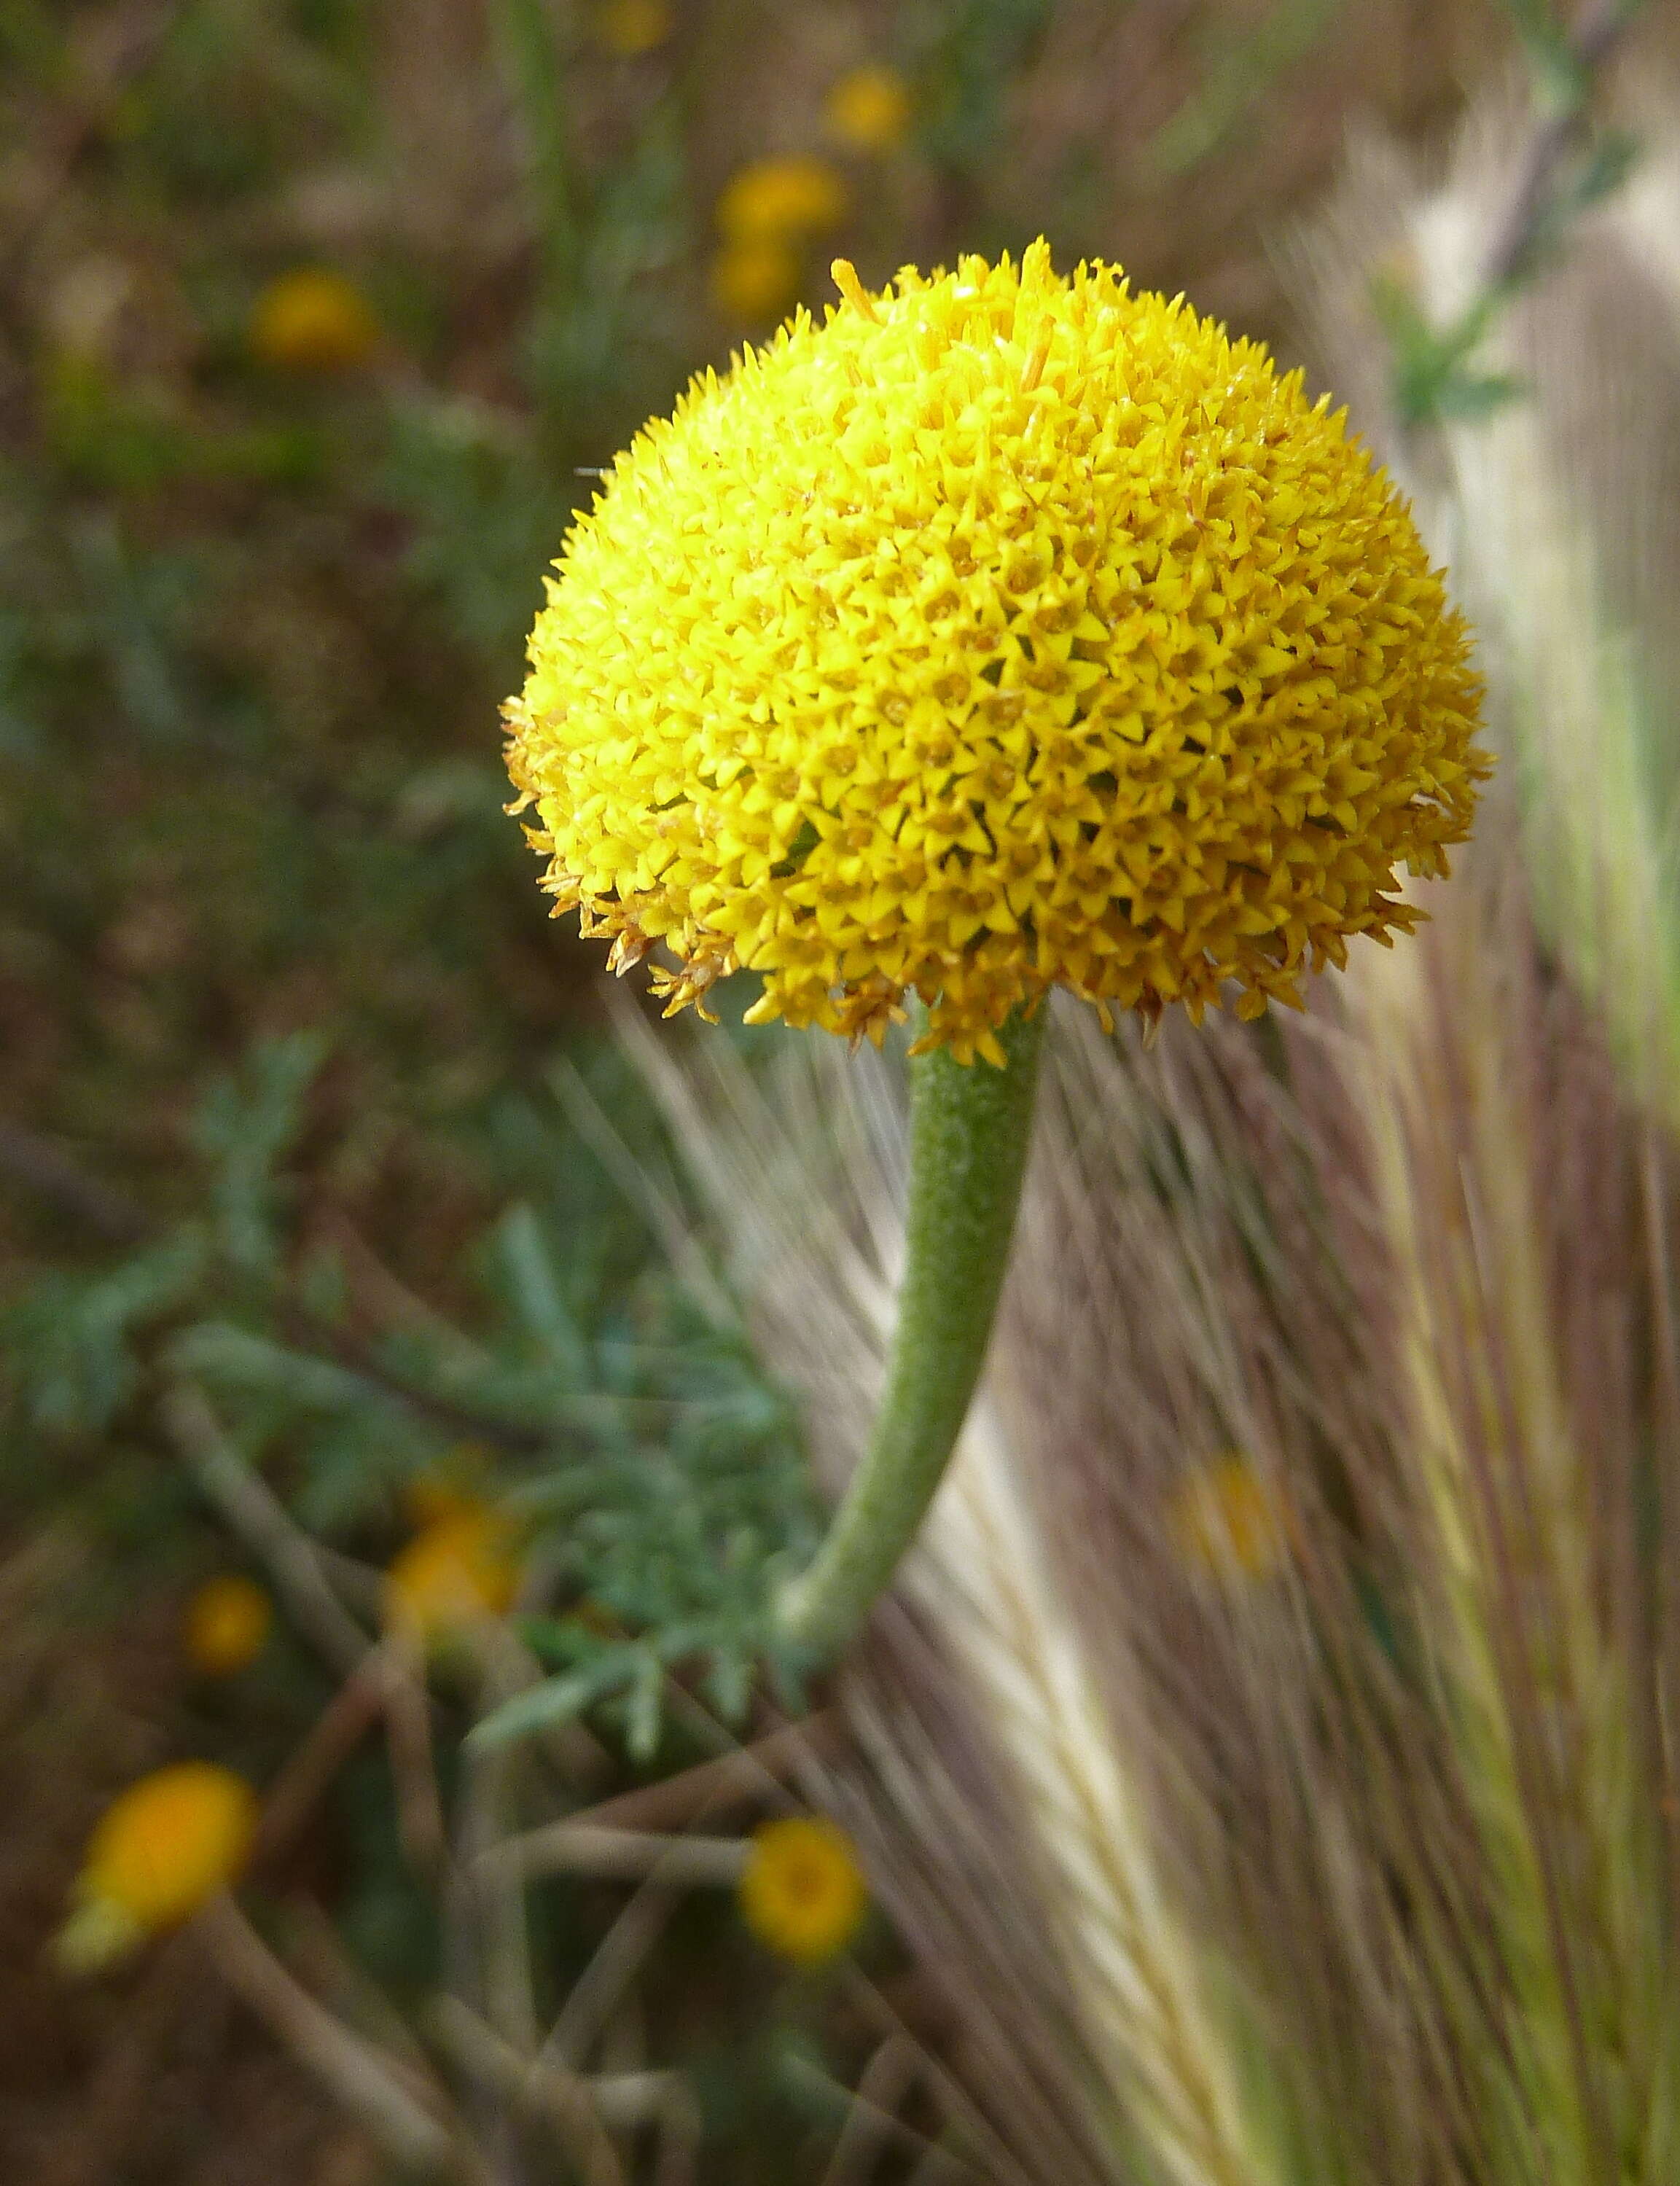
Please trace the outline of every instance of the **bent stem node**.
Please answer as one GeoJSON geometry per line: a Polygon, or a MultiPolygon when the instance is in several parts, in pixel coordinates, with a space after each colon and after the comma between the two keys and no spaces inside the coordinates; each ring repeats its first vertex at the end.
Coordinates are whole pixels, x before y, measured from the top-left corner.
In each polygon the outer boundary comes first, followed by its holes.
{"type": "Polygon", "coordinates": [[[777,1610],[782,1639],[825,1661],[837,1654],[860,1628],[910,1543],[940,1483],[983,1365],[1006,1264],[1029,1145],[1044,1012],[1013,1012],[1000,1033],[1006,1064],[958,1063],[943,1045],[912,1059],[910,1166],[904,1266],[886,1384],[869,1444],[813,1563],[784,1592],[777,1610]]]}

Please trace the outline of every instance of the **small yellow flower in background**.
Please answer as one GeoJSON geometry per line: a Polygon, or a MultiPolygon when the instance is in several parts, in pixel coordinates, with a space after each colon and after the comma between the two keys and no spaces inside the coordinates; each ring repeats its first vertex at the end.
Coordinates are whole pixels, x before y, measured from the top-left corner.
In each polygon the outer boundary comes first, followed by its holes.
{"type": "Polygon", "coordinates": [[[393,1561],[385,1576],[386,1612],[390,1624],[424,1643],[434,1643],[473,1623],[504,1616],[516,1598],[521,1573],[512,1527],[495,1510],[463,1499],[425,1525],[393,1561]]]}
{"type": "Polygon", "coordinates": [[[851,1838],[838,1824],[823,1818],[790,1818],[764,1824],[754,1833],[738,1892],[742,1917],[754,1935],[771,1950],[798,1965],[816,1965],[844,1949],[857,1932],[867,1907],[867,1890],[851,1838]]]}
{"type": "Polygon", "coordinates": [[[1303,975],[1345,959],[1348,938],[1412,927],[1397,870],[1436,876],[1469,832],[1485,758],[1473,745],[1481,697],[1465,632],[1397,492],[1336,414],[1252,343],[1095,263],[1058,277],[1041,242],[1017,266],[972,256],[930,280],[908,268],[878,296],[837,261],[845,303],[818,324],[804,311],[725,378],[708,373],[636,439],[570,532],[531,637],[528,682],[507,709],[512,780],[535,814],[557,912],[576,907],[623,971],[662,944],[678,962],[653,974],[671,1009],[705,1003],[714,981],[743,967],[764,980],[749,1017],[879,1039],[913,989],[930,1011],[926,1044],[1000,1063],[998,1029],[1055,985],[1152,1023],[1175,1001],[1193,1017],[1229,998],[1242,1017],[1298,999],[1303,975]]]}
{"type": "Polygon", "coordinates": [[[1227,1582],[1268,1578],[1284,1567],[1295,1544],[1295,1521],[1281,1487],[1268,1479],[1240,1452],[1224,1455],[1179,1483],[1170,1500],[1169,1520],[1180,1554],[1193,1571],[1227,1582]]]}
{"type": "Polygon", "coordinates": [[[831,231],[845,217],[848,199],[844,180],[828,162],[806,155],[757,160],[738,170],[721,193],[716,209],[717,226],[726,244],[771,241],[793,242],[831,231]]]}
{"type": "Polygon", "coordinates": [[[216,1763],[188,1762],[162,1768],[131,1785],[108,1808],[93,1831],[75,1888],[76,1909],[55,1942],[56,1955],[67,1970],[84,1972],[109,1963],[149,1937],[177,1925],[238,1878],[250,1854],[259,1816],[256,1796],[244,1779],[216,1763]]]}
{"type": "Polygon", "coordinates": [[[402,1511],[417,1531],[443,1519],[483,1515],[488,1507],[485,1497],[473,1483],[485,1481],[491,1461],[488,1452],[479,1443],[464,1442],[454,1446],[439,1463],[407,1479],[400,1488],[402,1511]]]}
{"type": "Polygon", "coordinates": [[[753,238],[726,244],[714,258],[709,278],[713,303],[722,315],[756,325],[780,319],[797,301],[801,276],[800,257],[788,244],[778,238],[753,238]]]}
{"type": "Polygon", "coordinates": [[[189,1598],[183,1617],[182,1635],[187,1655],[193,1666],[208,1676],[232,1676],[249,1666],[262,1650],[273,1623],[273,1606],[266,1590],[248,1577],[224,1574],[204,1582],[189,1598]]]}
{"type": "Polygon", "coordinates": [[[655,49],[669,39],[675,28],[675,14],[667,0],[604,0],[596,11],[594,26],[597,41],[608,50],[624,58],[636,58],[655,49]]]}
{"type": "Polygon", "coordinates": [[[832,87],[825,103],[825,118],[832,136],[854,150],[876,154],[897,149],[904,140],[912,117],[910,87],[895,70],[882,64],[869,64],[850,71],[832,87]]]}
{"type": "Polygon", "coordinates": [[[275,369],[301,373],[349,372],[370,362],[380,348],[383,329],[362,293],[344,276],[331,269],[301,266],[278,276],[261,291],[252,311],[248,332],[249,347],[257,361],[275,369]]]}

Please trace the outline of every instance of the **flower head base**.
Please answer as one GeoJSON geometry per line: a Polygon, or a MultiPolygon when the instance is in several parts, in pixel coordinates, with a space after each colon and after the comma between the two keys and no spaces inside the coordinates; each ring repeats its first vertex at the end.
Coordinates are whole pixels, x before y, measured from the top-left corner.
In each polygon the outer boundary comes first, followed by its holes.
{"type": "Polygon", "coordinates": [[[1472,744],[1479,695],[1464,630],[1397,494],[1333,414],[1259,350],[1097,264],[1058,278],[1041,243],[1016,266],[970,258],[929,280],[908,269],[878,298],[837,264],[846,301],[819,326],[803,312],[722,380],[708,373],[632,445],[568,539],[531,641],[529,680],[509,709],[514,782],[537,810],[557,909],[580,908],[586,931],[613,935],[619,969],[662,944],[679,961],[655,981],[677,1008],[739,967],[759,972],[764,992],[749,1015],[878,1038],[911,989],[929,1006],[928,1041],[997,1061],[996,1028],[1053,985],[1151,1017],[1177,1000],[1196,1017],[1233,982],[1242,1016],[1297,997],[1302,972],[1343,960],[1347,936],[1410,927],[1395,867],[1434,875],[1468,832],[1484,759],[1472,744]]]}
{"type": "Polygon", "coordinates": [[[273,1623],[273,1605],[266,1591],[251,1578],[235,1573],[211,1578],[194,1591],[187,1606],[182,1630],[186,1652],[195,1668],[209,1677],[232,1676],[249,1666],[262,1651],[273,1623]]]}
{"type": "Polygon", "coordinates": [[[160,1768],[129,1786],[108,1808],[96,1826],[76,1885],[76,1909],[57,1940],[57,1955],[69,1970],[87,1971],[112,1961],[148,1938],[178,1925],[238,1878],[250,1853],[257,1823],[256,1796],[244,1779],[216,1763],[190,1761],[160,1768]]]}
{"type": "Polygon", "coordinates": [[[759,1939],[780,1955],[800,1965],[819,1964],[845,1948],[859,1929],[867,1906],[867,1890],[849,1836],[826,1819],[795,1817],[764,1824],[755,1832],[739,1888],[742,1916],[759,1939]]]}

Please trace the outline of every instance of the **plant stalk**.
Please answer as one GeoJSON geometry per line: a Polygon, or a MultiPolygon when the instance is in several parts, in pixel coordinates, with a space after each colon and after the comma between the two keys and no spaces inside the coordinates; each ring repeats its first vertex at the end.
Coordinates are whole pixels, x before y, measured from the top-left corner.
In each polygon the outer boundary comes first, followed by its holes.
{"type": "Polygon", "coordinates": [[[858,1632],[911,1540],[941,1481],[984,1362],[1006,1264],[1028,1150],[1044,1016],[1042,1006],[1029,1018],[1016,1010],[999,1033],[1006,1065],[960,1064],[942,1046],[912,1059],[910,1160],[905,1262],[885,1387],[869,1445],[811,1566],[786,1589],[777,1609],[782,1637],[820,1660],[832,1659],[858,1632]]]}

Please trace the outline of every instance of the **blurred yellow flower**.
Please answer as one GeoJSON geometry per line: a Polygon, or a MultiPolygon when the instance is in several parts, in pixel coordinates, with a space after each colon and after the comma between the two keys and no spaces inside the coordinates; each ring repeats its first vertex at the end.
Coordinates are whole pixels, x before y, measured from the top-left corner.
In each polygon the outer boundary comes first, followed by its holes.
{"type": "Polygon", "coordinates": [[[825,118],[832,137],[851,149],[867,153],[884,153],[896,149],[905,138],[912,116],[910,88],[898,71],[883,64],[869,64],[850,71],[832,87],[825,104],[825,118]]]}
{"type": "Polygon", "coordinates": [[[713,303],[724,317],[760,325],[781,317],[797,300],[801,270],[798,255],[786,242],[772,238],[730,243],[716,254],[711,267],[710,283],[713,303]]]}
{"type": "Polygon", "coordinates": [[[251,1578],[240,1575],[221,1575],[206,1581],[189,1598],[183,1617],[182,1635],[186,1651],[193,1666],[209,1676],[232,1676],[248,1666],[260,1653],[273,1623],[273,1605],[266,1591],[251,1578]]]}
{"type": "Polygon", "coordinates": [[[516,1595],[521,1573],[511,1527],[497,1511],[463,1499],[423,1527],[392,1561],[386,1574],[386,1617],[395,1628],[427,1643],[439,1641],[462,1627],[506,1614],[516,1595]]]}
{"type": "Polygon", "coordinates": [[[275,369],[297,373],[344,373],[367,364],[377,353],[383,336],[378,321],[361,292],[344,276],[331,269],[300,266],[277,277],[261,291],[253,308],[248,331],[249,347],[257,361],[275,369]]]}
{"type": "Polygon", "coordinates": [[[848,195],[843,178],[829,163],[812,156],[793,156],[760,160],[738,169],[721,193],[716,208],[717,226],[726,244],[797,240],[832,230],[845,217],[848,195]]]}
{"type": "Polygon", "coordinates": [[[667,0],[604,0],[595,14],[595,35],[602,47],[624,58],[635,58],[657,48],[671,36],[675,27],[675,14],[667,0]]]}
{"type": "Polygon", "coordinates": [[[1184,1561],[1194,1571],[1225,1581],[1265,1578],[1283,1567],[1294,1544],[1295,1522],[1281,1487],[1265,1478],[1242,1454],[1232,1451],[1207,1464],[1178,1484],[1170,1500],[1169,1518],[1174,1539],[1184,1561]]]}
{"type": "Polygon", "coordinates": [[[836,1824],[824,1818],[788,1818],[762,1824],[755,1832],[738,1890],[743,1919],[756,1937],[777,1954],[802,1965],[820,1963],[845,1948],[860,1925],[867,1904],[867,1888],[849,1836],[836,1824]]]}
{"type": "Polygon", "coordinates": [[[259,1815],[255,1795],[244,1779],[216,1763],[188,1762],[162,1768],[131,1785],[108,1808],[95,1828],[75,1886],[76,1909],[55,1942],[58,1958],[70,1970],[89,1970],[109,1962],[148,1937],[178,1925],[238,1878],[250,1854],[259,1815]]]}

